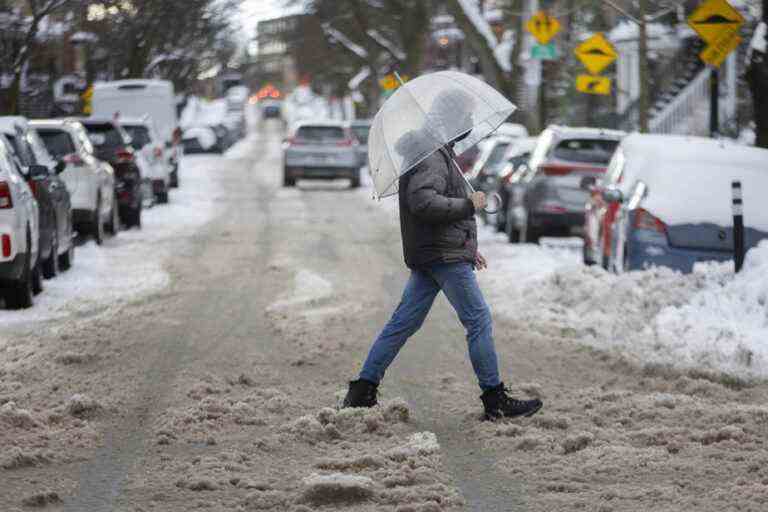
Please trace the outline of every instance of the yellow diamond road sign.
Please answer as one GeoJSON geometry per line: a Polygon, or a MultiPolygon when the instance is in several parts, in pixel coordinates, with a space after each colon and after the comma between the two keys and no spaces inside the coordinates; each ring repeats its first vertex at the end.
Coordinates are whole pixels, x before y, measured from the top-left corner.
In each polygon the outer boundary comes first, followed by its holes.
{"type": "Polygon", "coordinates": [[[713,44],[718,41],[732,37],[740,28],[745,21],[741,14],[735,9],[725,0],[706,0],[689,16],[688,23],[706,43],[713,44]]]}
{"type": "Polygon", "coordinates": [[[742,40],[740,36],[734,34],[728,38],[723,38],[707,46],[699,55],[704,62],[714,67],[719,67],[729,54],[736,49],[742,40]]]}
{"type": "Polygon", "coordinates": [[[612,44],[604,37],[602,33],[597,33],[577,46],[574,50],[575,55],[584,65],[591,74],[596,75],[617,59],[618,54],[612,44]]]}
{"type": "Polygon", "coordinates": [[[537,11],[526,24],[526,28],[541,45],[547,44],[560,30],[561,26],[557,19],[549,15],[543,11],[537,11]]]}
{"type": "Polygon", "coordinates": [[[590,94],[609,95],[611,91],[611,83],[609,78],[601,76],[587,75],[582,74],[577,76],[576,83],[576,87],[579,92],[590,94]]]}

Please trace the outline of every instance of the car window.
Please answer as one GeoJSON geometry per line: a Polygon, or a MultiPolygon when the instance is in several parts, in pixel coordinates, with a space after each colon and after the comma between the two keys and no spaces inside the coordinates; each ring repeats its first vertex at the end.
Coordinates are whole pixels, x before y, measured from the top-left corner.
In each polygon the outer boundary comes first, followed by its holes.
{"type": "Polygon", "coordinates": [[[29,146],[34,154],[35,161],[40,164],[50,162],[52,158],[38,134],[35,130],[28,129],[25,136],[29,146]]]}
{"type": "Polygon", "coordinates": [[[21,171],[17,164],[12,157],[10,144],[6,138],[0,138],[0,170],[5,170],[9,172],[13,172],[15,171],[21,175],[21,171]]]}
{"type": "Polygon", "coordinates": [[[562,140],[554,147],[553,156],[559,159],[582,163],[602,164],[604,165],[609,162],[618,144],[618,140],[573,138],[562,140]]]}
{"type": "Polygon", "coordinates": [[[83,125],[87,132],[89,139],[93,145],[103,150],[115,150],[125,145],[122,135],[112,123],[88,123],[83,125]]]}
{"type": "Polygon", "coordinates": [[[132,125],[128,126],[124,126],[125,129],[129,134],[132,140],[132,146],[137,150],[141,149],[152,142],[149,129],[147,127],[139,125],[132,125]]]}
{"type": "Polygon", "coordinates": [[[504,163],[504,157],[507,149],[510,143],[497,143],[493,148],[486,162],[485,167],[485,171],[488,173],[492,173],[497,170],[500,170],[500,164],[503,165],[504,163]]]}
{"type": "Polygon", "coordinates": [[[37,131],[49,152],[57,159],[61,159],[65,156],[76,152],[76,148],[70,134],[64,130],[52,129],[38,129],[37,131]]]}
{"type": "Polygon", "coordinates": [[[370,126],[352,126],[351,129],[355,137],[360,143],[364,145],[368,143],[368,139],[370,130],[370,126]]]}
{"type": "Polygon", "coordinates": [[[313,141],[320,142],[341,140],[345,138],[344,130],[340,127],[330,126],[301,126],[297,131],[296,138],[308,141],[313,141]]]}

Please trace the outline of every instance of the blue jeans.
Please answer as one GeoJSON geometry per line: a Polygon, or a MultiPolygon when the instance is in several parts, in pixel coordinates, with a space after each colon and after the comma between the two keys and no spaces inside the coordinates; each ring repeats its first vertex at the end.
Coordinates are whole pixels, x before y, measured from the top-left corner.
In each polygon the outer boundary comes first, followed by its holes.
{"type": "Polygon", "coordinates": [[[442,290],[452,305],[466,330],[470,359],[481,388],[487,390],[500,384],[497,359],[492,334],[492,323],[490,310],[484,299],[471,264],[467,263],[444,263],[412,271],[399,305],[371,348],[360,374],[361,378],[377,384],[381,381],[387,369],[405,343],[422,325],[438,292],[442,290]]]}

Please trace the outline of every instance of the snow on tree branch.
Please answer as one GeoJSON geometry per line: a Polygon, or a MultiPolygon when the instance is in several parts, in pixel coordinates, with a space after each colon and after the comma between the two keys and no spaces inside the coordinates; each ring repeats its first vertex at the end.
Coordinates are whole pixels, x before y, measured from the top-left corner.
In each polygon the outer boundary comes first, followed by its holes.
{"type": "Polygon", "coordinates": [[[368,59],[368,52],[362,47],[353,42],[349,38],[339,31],[331,27],[329,23],[323,23],[322,28],[325,33],[362,59],[368,59]]]}
{"type": "Polygon", "coordinates": [[[401,61],[405,61],[407,57],[404,52],[391,41],[386,38],[378,31],[374,29],[370,29],[365,32],[370,37],[377,43],[388,51],[394,57],[401,61]]]}
{"type": "Polygon", "coordinates": [[[480,12],[474,0],[456,0],[468,19],[476,29],[479,34],[483,36],[489,46],[492,50],[500,68],[506,72],[511,71],[511,64],[508,58],[510,53],[508,48],[504,48],[504,51],[497,51],[499,47],[499,43],[490,25],[480,12]]]}

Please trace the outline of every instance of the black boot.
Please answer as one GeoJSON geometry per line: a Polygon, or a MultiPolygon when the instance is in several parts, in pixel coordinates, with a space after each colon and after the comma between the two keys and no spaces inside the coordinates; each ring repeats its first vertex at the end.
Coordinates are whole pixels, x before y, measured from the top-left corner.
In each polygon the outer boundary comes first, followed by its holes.
{"type": "Polygon", "coordinates": [[[509,396],[503,382],[496,387],[485,391],[481,396],[485,411],[485,419],[489,420],[493,420],[501,418],[511,418],[519,416],[531,416],[537,412],[543,405],[539,399],[525,400],[521,400],[515,399],[509,396]]]}
{"type": "Polygon", "coordinates": [[[378,385],[363,379],[352,381],[350,381],[348,392],[343,402],[342,408],[355,407],[365,407],[369,408],[377,405],[377,391],[378,385]]]}

